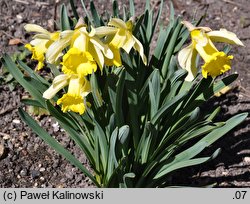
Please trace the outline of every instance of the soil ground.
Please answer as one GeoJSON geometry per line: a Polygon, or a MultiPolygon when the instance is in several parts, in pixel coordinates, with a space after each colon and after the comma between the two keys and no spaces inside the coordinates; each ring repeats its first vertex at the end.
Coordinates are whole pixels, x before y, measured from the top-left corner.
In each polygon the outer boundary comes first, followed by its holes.
{"type": "MultiPolygon", "coordinates": [[[[78,170],[49,147],[28,128],[20,119],[17,113],[17,108],[21,106],[20,99],[28,94],[19,86],[5,83],[2,66],[0,70],[2,77],[0,83],[0,187],[85,187],[92,186],[91,182],[78,170]]],[[[239,77],[232,91],[217,98],[213,99],[208,103],[212,106],[216,106],[220,105],[223,109],[218,119],[225,120],[231,116],[241,112],[250,112],[250,73],[249,69],[250,57],[250,5],[248,0],[238,0],[234,1],[228,0],[173,0],[176,14],[182,15],[184,19],[191,20],[193,17],[198,18],[205,13],[207,13],[201,25],[210,27],[213,29],[225,28],[236,33],[243,42],[246,47],[235,47],[231,50],[234,57],[234,62],[232,72],[237,72],[239,77]]],[[[214,145],[206,151],[209,152],[221,146],[222,153],[214,160],[204,165],[178,171],[171,178],[173,183],[188,186],[203,186],[212,184],[217,187],[250,187],[250,123],[249,116],[245,122],[225,136],[214,145]]],[[[41,0],[0,0],[0,55],[6,52],[10,54],[17,53],[19,48],[16,43],[20,40],[25,43],[31,37],[24,31],[23,26],[27,23],[36,23],[52,31],[54,20],[58,20],[59,4],[64,2],[67,6],[67,1],[41,0]]],[[[36,119],[48,130],[50,134],[55,136],[64,146],[68,148],[89,168],[88,162],[71,140],[66,137],[64,132],[53,119],[47,116],[38,116],[36,119]]],[[[165,1],[163,22],[167,22],[169,13],[169,1],[165,1]]],[[[102,0],[95,1],[98,10],[103,10],[107,2],[102,0]]],[[[138,15],[144,6],[144,1],[135,0],[138,15]]],[[[152,0],[152,5],[157,7],[160,1],[152,0]]],[[[79,6],[78,10],[83,13],[82,9],[79,6]]],[[[76,0],[79,5],[81,0],[76,0]]],[[[112,1],[108,1],[110,6],[112,1]]]]}

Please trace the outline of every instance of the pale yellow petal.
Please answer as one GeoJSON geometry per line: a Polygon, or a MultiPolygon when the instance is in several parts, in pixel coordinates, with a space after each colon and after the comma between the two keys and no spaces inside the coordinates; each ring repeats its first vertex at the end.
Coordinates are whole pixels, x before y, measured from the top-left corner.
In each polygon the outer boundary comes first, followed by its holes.
{"type": "Polygon", "coordinates": [[[196,27],[189,22],[187,21],[182,21],[183,24],[187,27],[190,32],[194,30],[202,30],[206,32],[212,31],[211,30],[211,28],[207,27],[196,27]]]}
{"type": "Polygon", "coordinates": [[[75,24],[75,29],[81,28],[82,27],[87,25],[85,23],[83,17],[80,17],[76,25],[75,24]]]}
{"type": "Polygon", "coordinates": [[[97,36],[101,38],[107,35],[113,35],[117,32],[117,28],[105,26],[103,26],[96,28],[92,28],[91,33],[90,31],[89,36],[94,37],[92,36],[97,36]]]}
{"type": "Polygon", "coordinates": [[[209,39],[205,32],[200,30],[194,30],[190,33],[191,35],[192,41],[197,44],[199,44],[201,46],[206,46],[207,44],[209,39]]]}
{"type": "Polygon", "coordinates": [[[123,46],[122,47],[128,54],[132,48],[135,44],[135,43],[139,43],[138,42],[140,43],[137,39],[137,42],[135,39],[137,38],[133,37],[133,35],[131,33],[127,32],[126,35],[126,41],[125,41],[123,46]]]}
{"type": "Polygon", "coordinates": [[[38,46],[39,45],[44,44],[45,47],[45,44],[49,41],[47,39],[35,39],[31,41],[30,44],[34,46],[38,46]]]}
{"type": "Polygon", "coordinates": [[[133,40],[135,41],[134,48],[137,52],[138,51],[141,57],[144,64],[146,65],[147,63],[147,59],[144,53],[144,49],[143,46],[139,40],[137,40],[133,35],[133,40]]]}
{"type": "Polygon", "coordinates": [[[74,95],[80,95],[81,91],[81,88],[83,84],[84,80],[83,78],[80,78],[76,75],[71,75],[69,82],[68,91],[69,94],[74,95]]]}
{"type": "Polygon", "coordinates": [[[188,74],[186,78],[184,79],[187,81],[191,81],[196,77],[197,73],[197,69],[195,64],[197,55],[197,51],[194,49],[192,44],[191,44],[187,47],[182,49],[178,54],[178,60],[179,64],[182,68],[187,70],[188,72],[188,74]]]}
{"type": "Polygon", "coordinates": [[[55,63],[60,56],[64,48],[65,49],[70,43],[70,38],[63,38],[65,39],[61,39],[57,41],[56,41],[50,45],[46,53],[46,58],[48,62],[52,64],[55,63]]]}
{"type": "Polygon", "coordinates": [[[50,40],[50,35],[48,34],[41,33],[43,34],[40,33],[35,35],[34,34],[33,39],[43,39],[50,40]]]}
{"type": "Polygon", "coordinates": [[[114,65],[118,67],[122,65],[120,54],[120,50],[115,48],[111,45],[110,44],[110,48],[112,51],[114,56],[113,59],[111,59],[105,58],[105,64],[108,66],[112,66],[114,65]]]}
{"type": "Polygon", "coordinates": [[[102,69],[104,65],[104,57],[100,49],[93,44],[91,44],[89,51],[91,55],[92,55],[94,59],[97,63],[100,69],[102,70],[102,69]],[[91,49],[92,48],[94,49],[91,49]]]}
{"type": "Polygon", "coordinates": [[[68,83],[69,76],[64,74],[60,75],[59,75],[55,77],[53,81],[51,86],[43,93],[43,97],[47,99],[50,99],[54,97],[58,91],[59,91],[67,85],[68,85],[69,81],[68,83]]]}
{"type": "Polygon", "coordinates": [[[91,38],[90,40],[91,44],[92,42],[94,46],[103,52],[104,56],[110,59],[114,58],[113,57],[113,54],[109,47],[107,46],[109,45],[105,45],[102,41],[97,38],[91,38]]]}
{"type": "Polygon", "coordinates": [[[45,29],[38,25],[34,24],[26,24],[24,27],[24,29],[28,32],[34,32],[46,34],[49,34],[49,32],[45,29]]]}
{"type": "Polygon", "coordinates": [[[74,32],[75,31],[70,30],[66,30],[60,33],[60,39],[69,38],[71,38],[74,32]]]}
{"type": "Polygon", "coordinates": [[[88,40],[89,42],[88,36],[84,35],[86,34],[80,33],[80,35],[75,39],[71,45],[71,47],[73,47],[77,48],[81,51],[83,52],[87,50],[88,44],[88,40]]]}
{"type": "Polygon", "coordinates": [[[85,78],[84,83],[81,89],[81,95],[82,97],[86,97],[91,91],[91,86],[89,81],[85,78]]]}
{"type": "Polygon", "coordinates": [[[236,35],[235,33],[228,31],[225,29],[221,29],[218,31],[212,31],[207,33],[207,34],[210,38],[212,41],[217,42],[222,42],[230,44],[234,44],[242,46],[244,46],[242,42],[240,40],[236,35]]]}
{"type": "Polygon", "coordinates": [[[109,26],[113,26],[118,28],[127,29],[127,26],[125,22],[120,19],[116,18],[112,18],[109,22],[108,24],[109,26]]]}
{"type": "Polygon", "coordinates": [[[122,29],[119,29],[117,33],[115,35],[110,43],[112,46],[113,46],[117,49],[122,48],[126,42],[127,38],[126,40],[126,31],[122,29]]]}

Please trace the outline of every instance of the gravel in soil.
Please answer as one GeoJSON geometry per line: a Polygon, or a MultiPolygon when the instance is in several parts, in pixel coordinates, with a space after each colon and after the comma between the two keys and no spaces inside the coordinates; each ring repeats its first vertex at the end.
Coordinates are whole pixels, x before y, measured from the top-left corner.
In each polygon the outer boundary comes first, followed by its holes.
{"type": "MultiPolygon", "coordinates": [[[[18,85],[13,91],[7,84],[0,84],[0,187],[93,187],[90,181],[77,169],[70,164],[47,145],[38,137],[22,122],[17,113],[17,109],[21,106],[20,99],[28,94],[18,85]]],[[[216,106],[220,105],[223,109],[218,119],[225,120],[239,112],[250,112],[250,73],[248,69],[250,58],[250,10],[248,0],[240,0],[234,1],[222,0],[218,1],[214,0],[174,0],[174,6],[177,14],[183,15],[185,19],[191,19],[194,15],[198,18],[206,11],[207,13],[201,25],[209,26],[213,29],[225,28],[236,33],[246,46],[244,47],[234,47],[232,53],[234,56],[234,63],[232,71],[239,73],[239,79],[234,85],[233,91],[214,99],[209,102],[210,106],[216,106]]],[[[214,160],[205,165],[198,166],[191,168],[178,171],[170,177],[170,183],[189,186],[203,186],[211,184],[218,187],[250,187],[250,140],[249,136],[250,125],[249,116],[246,121],[234,130],[225,136],[204,153],[210,153],[219,147],[222,148],[222,153],[214,160]]],[[[19,39],[24,43],[30,39],[30,36],[23,30],[23,26],[27,23],[36,23],[52,31],[54,27],[54,20],[57,19],[58,8],[54,0],[38,0],[13,1],[0,0],[0,55],[5,52],[12,53],[17,51],[17,45],[9,45],[11,39],[19,39]]],[[[90,169],[89,165],[85,157],[72,141],[67,137],[65,133],[54,120],[47,116],[35,117],[43,127],[73,153],[86,167],[90,169]]],[[[144,5],[144,1],[135,0],[136,6],[136,12],[139,14],[144,5]]],[[[104,0],[95,1],[98,9],[101,10],[105,7],[104,0]]],[[[169,12],[169,7],[165,4],[164,11],[166,16],[169,12]]],[[[157,7],[160,1],[154,0],[150,2],[157,7]]],[[[161,20],[167,22],[167,17],[161,20]]],[[[58,3],[67,2],[66,0],[58,3]]],[[[79,6],[78,10],[82,12],[79,6]]]]}

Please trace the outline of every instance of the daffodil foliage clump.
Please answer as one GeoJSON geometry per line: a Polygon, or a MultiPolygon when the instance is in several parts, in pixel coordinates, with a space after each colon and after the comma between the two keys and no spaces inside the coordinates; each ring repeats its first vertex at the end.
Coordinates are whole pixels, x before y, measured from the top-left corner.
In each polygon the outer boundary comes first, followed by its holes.
{"type": "Polygon", "coordinates": [[[229,44],[243,45],[235,34],[224,29],[213,31],[207,27],[197,27],[195,23],[187,22],[175,17],[172,5],[168,26],[158,26],[165,23],[160,21],[163,4],[162,0],[159,10],[155,12],[150,6],[150,1],[147,1],[144,13],[136,18],[134,4],[132,0],[128,9],[124,6],[120,12],[117,1],[113,1],[113,13],[100,16],[95,8],[94,2],[90,1],[90,12],[82,5],[86,15],[79,18],[73,0],[70,0],[74,17],[69,19],[65,5],[61,7],[60,31],[50,32],[38,25],[30,24],[25,25],[25,31],[35,33],[32,41],[25,46],[32,54],[32,58],[37,64],[35,72],[21,61],[17,61],[17,66],[7,54],[3,58],[3,63],[21,85],[31,94],[32,98],[23,100],[24,104],[44,108],[58,121],[61,126],[75,142],[87,157],[93,170],[89,171],[76,158],[41,127],[21,107],[19,111],[21,118],[43,139],[59,153],[80,169],[99,187],[162,187],[175,184],[167,182],[169,174],[180,168],[201,164],[217,156],[221,149],[216,150],[212,155],[200,156],[201,152],[240,123],[247,117],[245,113],[237,115],[224,122],[213,122],[219,110],[216,106],[213,112],[201,111],[200,107],[212,96],[231,83],[237,78],[236,74],[218,78],[230,69],[233,56],[229,55],[225,50],[219,51],[213,43],[218,42],[229,44]],[[45,67],[51,70],[50,77],[45,78],[38,74],[45,67]],[[191,44],[181,50],[188,38],[191,33],[191,44]],[[155,34],[157,39],[156,46],[152,45],[155,34]]]}

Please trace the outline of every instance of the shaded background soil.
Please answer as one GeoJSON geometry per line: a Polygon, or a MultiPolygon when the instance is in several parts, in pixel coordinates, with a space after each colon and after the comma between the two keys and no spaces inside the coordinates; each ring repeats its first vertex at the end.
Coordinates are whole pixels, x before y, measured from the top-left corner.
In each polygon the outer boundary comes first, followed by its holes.
{"type": "MultiPolygon", "coordinates": [[[[2,78],[0,78],[0,187],[85,187],[92,186],[91,182],[78,170],[49,147],[28,128],[20,119],[17,113],[17,108],[21,106],[20,99],[28,95],[20,86],[6,83],[3,67],[0,71],[2,78]]],[[[249,0],[239,0],[235,1],[227,0],[173,0],[175,10],[177,15],[181,15],[187,20],[201,16],[206,13],[205,17],[201,25],[208,26],[214,29],[225,28],[236,33],[246,46],[244,47],[234,47],[232,53],[234,56],[232,72],[240,73],[237,81],[234,85],[232,91],[218,98],[212,99],[208,102],[212,106],[222,106],[222,111],[218,119],[225,120],[237,113],[246,112],[250,112],[250,73],[249,69],[250,55],[250,7],[249,0]]],[[[250,118],[248,117],[246,121],[221,139],[214,145],[206,151],[211,152],[218,147],[222,147],[222,153],[214,160],[205,165],[195,167],[178,171],[170,178],[173,183],[181,185],[192,186],[202,186],[212,184],[218,187],[250,187],[250,118]]],[[[66,0],[0,0],[0,55],[6,52],[11,54],[18,52],[21,44],[17,45],[19,41],[24,43],[30,40],[30,36],[23,30],[23,26],[27,23],[36,23],[52,31],[54,27],[54,21],[58,20],[59,4],[64,3],[68,5],[66,0]]],[[[89,168],[88,163],[86,159],[72,141],[68,139],[64,132],[53,119],[45,115],[36,117],[40,124],[47,129],[49,133],[55,137],[89,168]]],[[[169,12],[169,1],[165,1],[162,23],[167,23],[169,12]]],[[[111,1],[97,0],[96,3],[97,7],[100,11],[104,10],[105,6],[111,6],[111,1]]],[[[135,0],[136,8],[136,12],[140,14],[144,7],[144,1],[135,0]]],[[[160,1],[152,0],[151,5],[157,7],[160,1]]],[[[78,12],[84,13],[79,5],[78,12]]],[[[75,1],[80,5],[80,0],[75,1]]]]}

